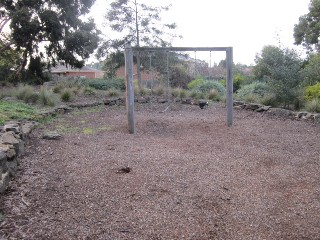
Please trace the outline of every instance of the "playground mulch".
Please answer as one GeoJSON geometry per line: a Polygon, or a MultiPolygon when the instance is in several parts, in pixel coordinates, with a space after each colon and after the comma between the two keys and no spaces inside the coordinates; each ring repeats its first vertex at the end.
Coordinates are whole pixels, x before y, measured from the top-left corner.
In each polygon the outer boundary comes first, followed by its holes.
{"type": "Polygon", "coordinates": [[[102,239],[106,240],[135,239],[143,240],[160,239],[291,239],[320,239],[320,127],[308,122],[271,118],[262,114],[244,110],[235,110],[233,128],[226,127],[226,110],[224,106],[216,103],[203,110],[194,105],[184,105],[176,103],[167,108],[167,104],[140,104],[136,106],[137,131],[135,135],[128,134],[126,110],[124,106],[101,107],[81,109],[62,116],[34,130],[21,162],[17,176],[11,183],[10,187],[0,201],[0,239],[102,239]],[[56,130],[64,136],[59,140],[42,139],[42,134],[50,130],[56,130]]]}

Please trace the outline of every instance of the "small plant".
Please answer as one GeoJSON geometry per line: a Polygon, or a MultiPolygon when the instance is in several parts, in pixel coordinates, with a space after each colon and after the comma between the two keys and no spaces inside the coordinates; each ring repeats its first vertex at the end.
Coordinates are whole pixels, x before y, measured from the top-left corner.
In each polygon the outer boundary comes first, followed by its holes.
{"type": "Polygon", "coordinates": [[[304,95],[304,98],[307,100],[311,100],[315,98],[316,98],[320,99],[320,82],[316,84],[311,86],[306,87],[304,95]]]}
{"type": "Polygon", "coordinates": [[[44,106],[48,106],[52,107],[55,106],[56,100],[55,96],[52,91],[51,91],[44,87],[43,86],[40,90],[39,95],[39,103],[44,106]]]}
{"type": "Polygon", "coordinates": [[[180,92],[180,88],[176,88],[172,89],[172,92],[171,93],[173,97],[179,97],[180,92]]]}
{"type": "Polygon", "coordinates": [[[118,90],[114,88],[110,89],[107,91],[108,96],[111,97],[116,97],[120,95],[119,90],[118,90]]]}
{"type": "Polygon", "coordinates": [[[83,133],[87,135],[90,135],[94,133],[93,129],[91,128],[85,128],[84,130],[83,128],[83,133]]]}
{"type": "Polygon", "coordinates": [[[198,79],[192,80],[191,82],[187,84],[187,87],[192,90],[193,89],[194,89],[203,84],[205,81],[205,80],[200,78],[198,79]]]}
{"type": "Polygon", "coordinates": [[[197,99],[198,97],[199,92],[197,91],[191,91],[189,95],[192,99],[193,98],[197,99]]]}
{"type": "Polygon", "coordinates": [[[161,86],[157,86],[159,87],[153,89],[152,93],[158,96],[160,96],[164,94],[165,92],[165,88],[161,86]]]}
{"type": "Polygon", "coordinates": [[[208,99],[215,101],[220,101],[220,96],[217,90],[215,89],[211,89],[208,95],[208,99]]]}
{"type": "Polygon", "coordinates": [[[32,86],[28,85],[19,85],[16,90],[14,94],[15,95],[17,99],[25,101],[30,98],[30,96],[34,94],[34,88],[32,86]]]}
{"type": "Polygon", "coordinates": [[[139,95],[141,96],[145,96],[149,94],[149,89],[142,87],[140,87],[139,90],[139,95]]]}
{"type": "Polygon", "coordinates": [[[181,89],[179,95],[180,98],[185,98],[187,95],[187,91],[185,89],[181,89]]]}
{"type": "Polygon", "coordinates": [[[94,96],[96,93],[94,89],[90,87],[85,87],[83,90],[83,94],[86,95],[90,96],[94,96]]]}
{"type": "Polygon", "coordinates": [[[320,99],[316,98],[315,98],[310,101],[306,102],[305,107],[305,109],[309,112],[311,112],[320,113],[320,99]]]}
{"type": "Polygon", "coordinates": [[[72,93],[70,89],[66,89],[61,93],[60,97],[63,102],[70,102],[72,98],[72,93]]]}

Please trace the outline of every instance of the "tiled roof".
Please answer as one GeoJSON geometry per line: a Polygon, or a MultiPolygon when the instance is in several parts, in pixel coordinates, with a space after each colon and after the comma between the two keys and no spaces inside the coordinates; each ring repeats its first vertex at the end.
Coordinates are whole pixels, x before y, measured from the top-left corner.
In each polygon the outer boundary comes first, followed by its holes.
{"type": "Polygon", "coordinates": [[[79,69],[79,68],[66,67],[65,65],[57,65],[56,67],[52,67],[51,70],[52,73],[57,73],[74,72],[100,72],[102,71],[86,66],[85,66],[79,69]]]}

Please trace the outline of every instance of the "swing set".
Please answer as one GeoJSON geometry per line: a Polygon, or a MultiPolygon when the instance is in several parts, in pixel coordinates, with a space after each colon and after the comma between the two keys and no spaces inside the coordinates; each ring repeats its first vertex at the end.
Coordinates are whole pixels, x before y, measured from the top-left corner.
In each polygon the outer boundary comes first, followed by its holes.
{"type": "MultiPolygon", "coordinates": [[[[129,133],[133,135],[136,131],[135,123],[134,100],[133,70],[133,52],[154,52],[156,51],[167,52],[167,63],[166,67],[167,71],[167,79],[169,85],[169,64],[168,58],[169,52],[182,52],[191,51],[195,52],[195,57],[197,51],[210,51],[210,66],[211,64],[211,51],[224,51],[226,54],[226,58],[227,80],[226,78],[227,86],[227,97],[226,101],[227,109],[227,126],[231,128],[233,121],[233,78],[232,74],[233,52],[233,47],[165,47],[161,48],[147,47],[132,47],[128,44],[125,48],[125,65],[126,87],[126,101],[128,121],[129,133]]],[[[150,67],[151,65],[151,56],[150,58],[150,67]]],[[[195,58],[195,65],[197,62],[195,58]]]]}

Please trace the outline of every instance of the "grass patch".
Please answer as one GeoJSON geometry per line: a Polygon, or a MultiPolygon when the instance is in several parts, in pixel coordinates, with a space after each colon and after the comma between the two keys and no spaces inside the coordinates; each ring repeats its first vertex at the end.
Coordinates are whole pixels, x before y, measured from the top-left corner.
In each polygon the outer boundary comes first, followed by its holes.
{"type": "Polygon", "coordinates": [[[12,120],[33,120],[33,118],[36,113],[36,109],[24,103],[16,102],[12,102],[0,101],[0,125],[2,125],[6,122],[12,120]]]}
{"type": "Polygon", "coordinates": [[[91,128],[84,128],[83,131],[84,134],[89,135],[94,134],[94,130],[91,128]]]}
{"type": "Polygon", "coordinates": [[[314,99],[313,99],[310,101],[306,102],[305,107],[305,109],[309,112],[319,113],[320,111],[320,100],[316,98],[314,99]]]}

